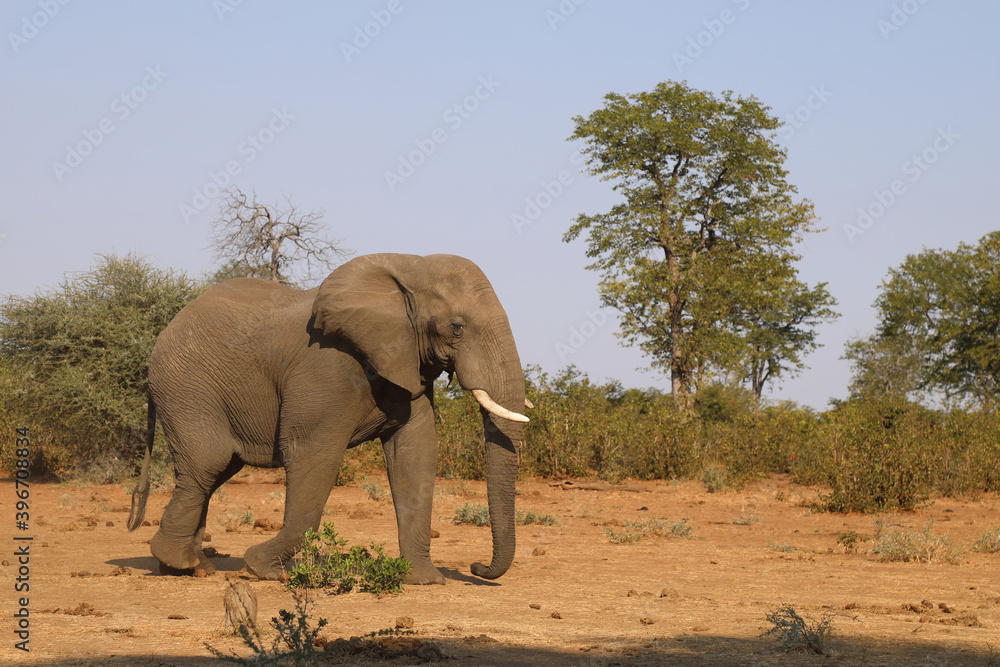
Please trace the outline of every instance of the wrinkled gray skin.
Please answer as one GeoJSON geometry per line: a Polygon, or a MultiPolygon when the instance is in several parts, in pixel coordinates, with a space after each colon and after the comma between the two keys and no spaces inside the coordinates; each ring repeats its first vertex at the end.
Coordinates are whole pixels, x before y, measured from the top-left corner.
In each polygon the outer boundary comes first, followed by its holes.
{"type": "MultiPolygon", "coordinates": [[[[175,464],[176,486],[150,547],[153,554],[166,568],[214,570],[201,551],[210,495],[245,465],[269,468],[285,466],[287,483],[283,528],[272,538],[247,550],[245,564],[262,579],[277,579],[299,547],[306,528],[317,529],[346,449],[378,436],[382,442],[397,520],[400,551],[413,565],[407,583],[445,583],[429,556],[432,502],[438,445],[432,407],[434,378],[453,371],[464,390],[484,389],[497,404],[515,413],[524,413],[524,378],[506,314],[485,275],[470,260],[448,255],[425,256],[381,254],[358,257],[333,271],[320,287],[305,292],[260,279],[235,279],[215,286],[185,307],[159,336],[149,363],[150,395],[167,437],[175,464]]],[[[512,563],[515,547],[514,512],[516,445],[523,439],[523,424],[482,412],[485,427],[488,498],[493,534],[492,564],[473,563],[472,573],[488,579],[500,577],[512,563]]],[[[129,530],[141,524],[149,486],[146,463],[134,495],[129,530]]]]}

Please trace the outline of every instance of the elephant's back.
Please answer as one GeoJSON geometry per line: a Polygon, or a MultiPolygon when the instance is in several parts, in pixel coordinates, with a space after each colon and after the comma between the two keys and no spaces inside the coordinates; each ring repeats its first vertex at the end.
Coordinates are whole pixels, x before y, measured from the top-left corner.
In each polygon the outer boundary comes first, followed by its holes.
{"type": "Polygon", "coordinates": [[[200,421],[225,420],[237,430],[258,430],[255,424],[263,424],[261,433],[241,433],[246,440],[273,439],[273,428],[265,425],[277,418],[278,400],[275,378],[279,375],[285,341],[293,330],[306,330],[311,310],[312,294],[263,280],[250,278],[230,280],[213,287],[185,306],[158,337],[150,358],[149,383],[157,408],[168,420],[170,414],[201,415],[200,421]]]}

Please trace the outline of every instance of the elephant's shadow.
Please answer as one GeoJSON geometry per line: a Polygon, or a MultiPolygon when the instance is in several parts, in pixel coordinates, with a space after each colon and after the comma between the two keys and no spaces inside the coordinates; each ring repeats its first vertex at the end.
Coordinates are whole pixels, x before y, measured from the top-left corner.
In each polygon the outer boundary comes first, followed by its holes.
{"type": "Polygon", "coordinates": [[[486,586],[493,587],[500,586],[500,583],[486,580],[476,577],[467,575],[462,573],[458,570],[453,568],[438,568],[446,580],[461,582],[467,585],[486,586]]]}
{"type": "MultiPolygon", "coordinates": [[[[111,559],[105,563],[117,567],[125,567],[137,571],[145,571],[145,576],[160,576],[160,564],[153,556],[142,557],[111,559]]],[[[215,557],[210,559],[217,572],[236,572],[242,569],[245,564],[243,558],[235,557],[215,557]]]]}

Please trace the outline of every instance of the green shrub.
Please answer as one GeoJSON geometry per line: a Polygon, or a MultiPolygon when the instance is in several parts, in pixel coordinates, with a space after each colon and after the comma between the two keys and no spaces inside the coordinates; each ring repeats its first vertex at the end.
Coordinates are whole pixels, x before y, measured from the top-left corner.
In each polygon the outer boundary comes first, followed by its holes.
{"type": "Polygon", "coordinates": [[[709,493],[716,493],[721,491],[726,487],[729,480],[729,476],[725,468],[716,464],[710,464],[703,470],[701,479],[706,489],[709,493]]]}
{"type": "Polygon", "coordinates": [[[384,489],[373,480],[369,478],[365,477],[362,482],[361,487],[367,494],[370,500],[377,502],[380,502],[391,497],[390,492],[384,489]]]}
{"type": "MultiPolygon", "coordinates": [[[[0,412],[20,426],[29,426],[34,439],[31,470],[35,473],[80,470],[96,482],[123,482],[137,472],[145,449],[147,368],[150,353],[158,335],[184,305],[200,293],[206,285],[179,272],[159,269],[140,256],[101,256],[91,270],[67,276],[56,289],[30,296],[8,296],[0,305],[0,412]]],[[[10,456],[4,432],[0,436],[0,460],[6,465],[10,456]]],[[[158,449],[167,450],[162,441],[158,449]]]]}
{"type": "Polygon", "coordinates": [[[834,442],[829,480],[832,492],[821,496],[816,508],[836,512],[874,512],[898,509],[911,510],[918,508],[928,498],[931,487],[931,470],[938,455],[939,425],[930,412],[914,404],[897,401],[875,399],[848,403],[833,415],[832,434],[834,442]]]}
{"type": "Polygon", "coordinates": [[[491,526],[488,508],[486,505],[478,503],[468,503],[456,509],[451,520],[456,525],[491,526]]]}
{"type": "Polygon", "coordinates": [[[271,618],[271,626],[277,632],[270,648],[265,648],[263,633],[258,627],[248,627],[242,623],[235,629],[246,645],[253,653],[252,657],[242,658],[234,652],[230,655],[225,654],[212,646],[205,643],[206,647],[216,658],[246,666],[259,666],[263,665],[277,667],[281,665],[314,666],[319,664],[320,655],[316,650],[315,643],[320,631],[327,625],[327,620],[320,618],[315,627],[309,625],[307,610],[308,603],[306,597],[296,594],[295,599],[295,611],[279,610],[279,616],[271,618]]]}
{"type": "Polygon", "coordinates": [[[997,527],[982,534],[972,545],[972,550],[977,552],[994,554],[995,553],[1000,553],[1000,526],[997,527]]]}
{"type": "MultiPolygon", "coordinates": [[[[491,526],[488,506],[480,503],[467,503],[456,510],[452,517],[452,522],[456,525],[491,526]]],[[[558,522],[555,516],[531,511],[516,510],[515,523],[519,525],[556,525],[558,522]]]]}
{"type": "Polygon", "coordinates": [[[340,550],[347,544],[346,540],[337,537],[333,524],[324,523],[318,533],[310,529],[306,531],[297,563],[289,573],[288,588],[330,588],[335,593],[344,593],[356,590],[378,594],[387,593],[398,594],[402,589],[402,582],[411,569],[410,563],[404,557],[394,558],[385,555],[383,545],[370,542],[369,549],[355,544],[346,554],[340,550]]]}
{"type": "Polygon", "coordinates": [[[880,557],[881,562],[909,562],[928,563],[939,561],[951,564],[958,564],[963,554],[963,549],[950,538],[944,535],[934,534],[932,531],[933,519],[927,523],[922,531],[912,531],[900,528],[894,528],[883,532],[881,525],[873,543],[872,552],[880,557]]]}
{"type": "Polygon", "coordinates": [[[686,519],[669,521],[653,518],[638,521],[625,520],[624,530],[617,532],[605,526],[606,537],[613,543],[619,543],[636,542],[649,535],[671,538],[682,538],[689,539],[692,535],[692,528],[688,523],[686,519]]]}
{"type": "Polygon", "coordinates": [[[766,616],[766,620],[773,626],[761,635],[761,637],[774,637],[779,644],[782,651],[797,650],[811,651],[818,654],[824,654],[826,650],[826,643],[832,631],[832,614],[827,612],[821,621],[803,618],[791,605],[783,605],[776,611],[771,611],[766,616]]]}
{"type": "Polygon", "coordinates": [[[868,541],[872,538],[860,534],[852,530],[843,532],[839,533],[838,532],[837,543],[843,545],[847,553],[856,553],[859,544],[868,541]]]}

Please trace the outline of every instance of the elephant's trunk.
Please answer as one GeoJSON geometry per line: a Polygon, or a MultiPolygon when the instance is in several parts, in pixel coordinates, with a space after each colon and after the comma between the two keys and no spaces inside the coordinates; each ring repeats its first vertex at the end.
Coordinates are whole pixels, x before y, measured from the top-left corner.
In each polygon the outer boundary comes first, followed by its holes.
{"type": "Polygon", "coordinates": [[[511,565],[514,557],[516,543],[515,532],[515,507],[514,507],[517,454],[513,441],[493,423],[493,418],[484,412],[484,426],[486,437],[485,461],[486,465],[488,503],[491,522],[493,546],[492,562],[487,566],[477,562],[472,564],[471,570],[474,575],[487,579],[495,579],[503,575],[511,565]]]}

